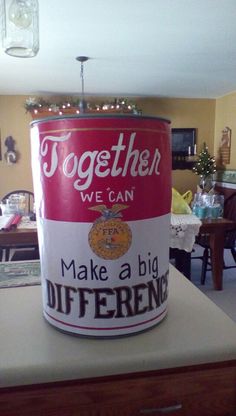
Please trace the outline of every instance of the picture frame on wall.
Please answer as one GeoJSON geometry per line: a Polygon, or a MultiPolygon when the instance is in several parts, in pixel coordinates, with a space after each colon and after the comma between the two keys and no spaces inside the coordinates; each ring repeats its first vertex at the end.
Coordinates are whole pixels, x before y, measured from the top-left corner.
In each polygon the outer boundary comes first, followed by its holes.
{"type": "Polygon", "coordinates": [[[176,154],[189,155],[189,151],[190,149],[192,156],[194,153],[196,142],[196,128],[173,128],[171,132],[172,138],[172,153],[176,154]]]}
{"type": "Polygon", "coordinates": [[[171,131],[172,161],[172,170],[181,169],[186,169],[191,170],[194,164],[194,160],[196,153],[196,140],[197,128],[173,128],[171,131]]]}

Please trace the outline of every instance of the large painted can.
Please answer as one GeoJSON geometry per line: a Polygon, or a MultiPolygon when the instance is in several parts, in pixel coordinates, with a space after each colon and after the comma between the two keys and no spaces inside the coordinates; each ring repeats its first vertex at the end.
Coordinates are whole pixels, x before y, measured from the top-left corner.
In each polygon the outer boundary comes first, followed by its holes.
{"type": "Polygon", "coordinates": [[[85,115],[58,117],[39,120],[31,122],[31,137],[32,165],[42,277],[43,313],[47,321],[60,330],[79,335],[94,337],[114,337],[136,333],[147,329],[159,323],[167,313],[169,261],[169,233],[171,197],[171,177],[170,126],[169,121],[159,118],[128,115],[120,116],[94,116],[85,115]]]}

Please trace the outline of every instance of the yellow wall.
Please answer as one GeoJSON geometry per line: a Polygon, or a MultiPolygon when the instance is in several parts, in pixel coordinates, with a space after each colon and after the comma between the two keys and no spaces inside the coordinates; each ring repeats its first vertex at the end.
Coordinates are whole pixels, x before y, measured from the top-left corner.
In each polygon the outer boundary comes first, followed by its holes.
{"type": "Polygon", "coordinates": [[[218,152],[219,146],[222,135],[222,131],[225,127],[229,127],[232,131],[231,140],[231,152],[230,163],[225,166],[226,170],[236,169],[236,93],[232,93],[228,95],[220,98],[216,100],[216,111],[215,128],[215,132],[214,151],[217,156],[218,152]]]}
{"type": "MultiPolygon", "coordinates": [[[[214,146],[214,134],[215,112],[215,100],[207,99],[174,99],[155,98],[151,99],[137,99],[135,101],[142,110],[144,115],[150,115],[168,118],[171,122],[171,128],[197,128],[197,154],[201,149],[204,141],[207,143],[210,153],[213,154],[214,146]]],[[[172,181],[173,185],[179,192],[183,193],[190,188],[194,193],[199,182],[199,177],[194,174],[191,170],[174,170],[172,173],[172,181]]]]}
{"type": "Polygon", "coordinates": [[[20,96],[0,96],[0,119],[1,141],[2,160],[0,162],[0,198],[13,189],[25,189],[32,190],[32,180],[30,160],[29,124],[31,120],[30,115],[25,113],[24,102],[26,97],[20,96]],[[12,136],[15,141],[15,150],[19,152],[20,157],[18,162],[14,164],[8,165],[3,157],[7,149],[4,143],[7,136],[12,136]]]}
{"type": "MultiPolygon", "coordinates": [[[[24,188],[32,190],[32,180],[30,160],[30,153],[29,124],[31,120],[31,116],[25,112],[24,105],[26,96],[0,96],[0,124],[2,143],[2,151],[3,159],[0,163],[0,198],[10,190],[24,188]],[[4,143],[7,136],[12,136],[16,143],[15,149],[20,152],[20,159],[16,164],[8,165],[4,159],[4,154],[6,150],[4,143]]],[[[214,147],[215,105],[215,100],[189,99],[140,98],[139,98],[134,100],[142,111],[144,115],[159,116],[169,119],[173,128],[197,128],[197,141],[198,153],[201,148],[202,143],[206,141],[212,154],[214,147]]],[[[195,191],[199,178],[188,170],[175,170],[173,173],[173,186],[181,192],[191,189],[195,191]]],[[[100,98],[94,100],[98,103],[104,100],[100,98]]]]}

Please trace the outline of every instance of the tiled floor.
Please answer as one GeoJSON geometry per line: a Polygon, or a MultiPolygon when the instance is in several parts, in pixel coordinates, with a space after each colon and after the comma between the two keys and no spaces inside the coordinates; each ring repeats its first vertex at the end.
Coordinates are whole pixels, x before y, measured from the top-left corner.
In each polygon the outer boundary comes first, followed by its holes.
{"type": "MultiPolygon", "coordinates": [[[[223,291],[218,291],[214,290],[212,282],[211,271],[207,272],[206,282],[205,285],[201,285],[200,282],[201,268],[202,264],[201,260],[191,260],[191,277],[192,283],[196,285],[199,289],[215,303],[228,315],[236,322],[236,268],[224,270],[223,275],[223,291]]],[[[236,265],[229,250],[225,250],[225,261],[227,265],[236,265]]],[[[194,256],[202,253],[202,248],[196,245],[195,246],[195,250],[194,256]]]]}

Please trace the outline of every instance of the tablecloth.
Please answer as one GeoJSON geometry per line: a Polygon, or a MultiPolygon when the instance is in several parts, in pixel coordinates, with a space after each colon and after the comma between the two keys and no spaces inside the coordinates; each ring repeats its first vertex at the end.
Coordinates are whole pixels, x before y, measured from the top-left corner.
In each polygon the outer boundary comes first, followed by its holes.
{"type": "Polygon", "coordinates": [[[198,217],[192,214],[184,214],[186,215],[178,214],[171,214],[170,238],[170,248],[176,248],[184,250],[188,252],[192,251],[195,240],[196,235],[198,235],[200,226],[201,226],[201,222],[198,217]]]}

